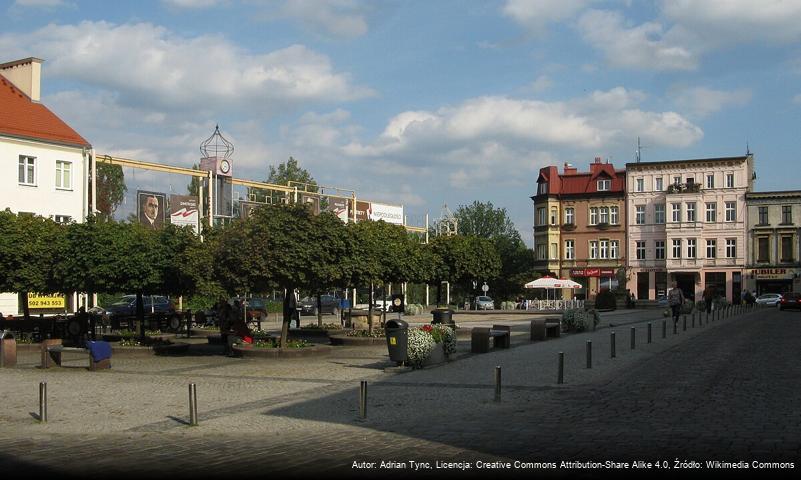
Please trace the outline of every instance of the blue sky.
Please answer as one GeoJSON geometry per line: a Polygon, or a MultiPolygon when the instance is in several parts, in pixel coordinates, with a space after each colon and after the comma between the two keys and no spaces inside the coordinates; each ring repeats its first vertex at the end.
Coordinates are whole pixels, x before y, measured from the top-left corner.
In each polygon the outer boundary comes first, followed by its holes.
{"type": "MultiPolygon", "coordinates": [[[[797,160],[801,104],[801,1],[749,0],[602,1],[598,0],[399,1],[323,0],[175,0],[126,2],[51,0],[0,1],[4,29],[0,36],[1,62],[32,56],[43,58],[43,101],[92,143],[97,152],[188,167],[199,160],[198,146],[218,125],[235,147],[235,176],[263,181],[268,168],[293,156],[323,185],[355,190],[360,198],[403,205],[412,222],[428,213],[435,220],[445,203],[453,210],[476,199],[506,208],[527,243],[531,245],[532,196],[538,168],[570,162],[584,171],[596,155],[621,166],[632,161],[639,135],[645,161],[742,155],[748,145],[756,157],[757,190],[799,189],[797,177],[788,173],[797,160]]],[[[137,183],[144,189],[163,188],[164,179],[137,172],[137,183]]]]}

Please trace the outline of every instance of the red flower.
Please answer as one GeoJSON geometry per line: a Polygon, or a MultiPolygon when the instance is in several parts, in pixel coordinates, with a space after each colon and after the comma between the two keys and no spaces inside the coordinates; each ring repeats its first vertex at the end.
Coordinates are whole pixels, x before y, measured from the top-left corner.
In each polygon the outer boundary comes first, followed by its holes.
{"type": "Polygon", "coordinates": [[[430,325],[424,325],[423,327],[422,325],[422,330],[430,333],[433,329],[434,328],[430,325]]]}

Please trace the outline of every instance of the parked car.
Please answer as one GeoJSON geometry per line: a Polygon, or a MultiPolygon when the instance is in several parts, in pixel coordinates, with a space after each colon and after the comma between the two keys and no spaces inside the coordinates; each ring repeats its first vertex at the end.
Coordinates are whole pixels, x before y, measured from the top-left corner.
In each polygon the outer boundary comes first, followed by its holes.
{"type": "Polygon", "coordinates": [[[782,297],[782,294],[772,293],[763,294],[756,298],[756,303],[759,304],[773,306],[777,306],[782,297]]]}
{"type": "Polygon", "coordinates": [[[494,310],[494,303],[493,299],[487,296],[477,296],[475,302],[477,310],[494,310]]]}
{"type": "Polygon", "coordinates": [[[801,309],[801,293],[793,292],[784,294],[778,302],[778,306],[779,310],[792,309],[801,309]]]}
{"type": "Polygon", "coordinates": [[[265,321],[267,318],[267,304],[264,298],[254,297],[244,299],[240,297],[236,297],[229,300],[229,303],[233,306],[234,302],[238,300],[241,303],[245,303],[246,311],[247,322],[255,322],[258,320],[265,321]]]}
{"type": "MultiPolygon", "coordinates": [[[[147,320],[146,325],[147,328],[155,329],[163,326],[173,330],[179,330],[181,323],[180,316],[176,315],[175,307],[172,301],[164,296],[156,296],[144,295],[143,299],[144,313],[147,320]],[[156,323],[149,321],[151,316],[166,320],[166,322],[161,322],[156,323]]],[[[101,315],[105,315],[109,318],[112,328],[119,329],[124,323],[127,328],[131,328],[136,315],[136,295],[125,295],[108,307],[104,307],[101,315]]]]}
{"type": "MultiPolygon", "coordinates": [[[[341,299],[334,295],[322,295],[320,296],[322,312],[324,314],[332,314],[335,316],[339,316],[341,305],[341,299]]],[[[318,315],[318,305],[316,296],[311,296],[300,299],[299,306],[301,315],[318,315]]]]}

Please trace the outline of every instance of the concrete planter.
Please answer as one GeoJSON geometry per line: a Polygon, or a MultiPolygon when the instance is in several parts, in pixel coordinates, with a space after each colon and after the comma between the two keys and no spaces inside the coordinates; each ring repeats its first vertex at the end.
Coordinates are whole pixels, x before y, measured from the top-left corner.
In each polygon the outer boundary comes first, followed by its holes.
{"type": "Polygon", "coordinates": [[[238,356],[249,358],[293,358],[304,357],[325,356],[331,353],[332,347],[327,345],[313,344],[303,348],[289,348],[285,349],[279,348],[259,348],[249,344],[233,345],[233,352],[238,356]]]}
{"type": "Polygon", "coordinates": [[[379,337],[375,338],[371,337],[358,337],[348,336],[344,333],[341,334],[329,335],[329,339],[332,345],[359,346],[367,346],[386,345],[386,336],[379,337]]]}

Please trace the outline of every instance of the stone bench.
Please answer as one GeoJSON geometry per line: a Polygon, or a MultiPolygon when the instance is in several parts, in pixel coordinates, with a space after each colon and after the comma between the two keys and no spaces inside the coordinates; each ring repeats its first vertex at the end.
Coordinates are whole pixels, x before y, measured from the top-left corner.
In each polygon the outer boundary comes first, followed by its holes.
{"type": "Polygon", "coordinates": [[[490,343],[495,348],[510,348],[511,327],[502,325],[493,325],[491,328],[487,327],[474,327],[471,331],[471,352],[476,353],[487,353],[491,347],[490,343]]]}
{"type": "Polygon", "coordinates": [[[535,319],[531,321],[531,335],[530,339],[533,341],[544,340],[548,338],[560,337],[561,333],[561,319],[557,317],[551,317],[547,318],[535,319]]]}
{"type": "Polygon", "coordinates": [[[41,368],[46,369],[51,367],[54,362],[57,366],[62,366],[62,357],[64,353],[75,353],[88,355],[88,370],[93,371],[111,368],[110,357],[97,361],[94,360],[89,349],[80,347],[67,347],[59,343],[52,343],[50,342],[42,342],[41,359],[41,368]]]}

